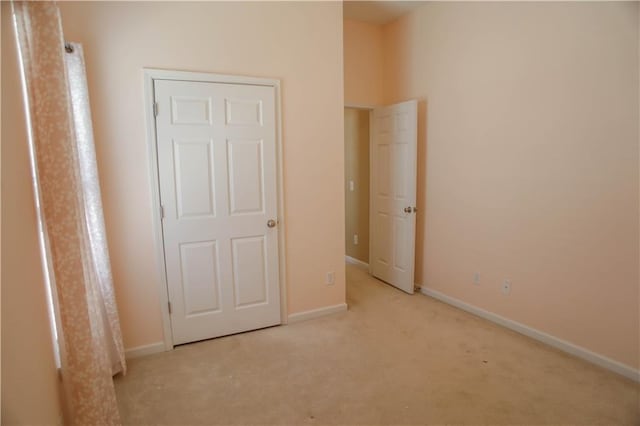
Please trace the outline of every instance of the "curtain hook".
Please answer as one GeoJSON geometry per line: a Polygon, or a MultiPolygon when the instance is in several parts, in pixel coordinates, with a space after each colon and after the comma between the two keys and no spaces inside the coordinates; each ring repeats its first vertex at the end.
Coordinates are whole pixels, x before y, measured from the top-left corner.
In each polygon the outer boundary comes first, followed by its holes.
{"type": "Polygon", "coordinates": [[[65,51],[68,53],[72,53],[74,52],[74,48],[73,47],[70,43],[66,42],[64,46],[65,46],[65,51]]]}

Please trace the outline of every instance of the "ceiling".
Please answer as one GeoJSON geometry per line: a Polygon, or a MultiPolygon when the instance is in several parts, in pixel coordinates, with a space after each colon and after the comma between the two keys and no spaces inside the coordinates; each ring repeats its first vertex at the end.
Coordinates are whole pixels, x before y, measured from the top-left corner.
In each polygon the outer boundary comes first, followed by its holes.
{"type": "Polygon", "coordinates": [[[425,4],[421,1],[395,1],[391,0],[383,1],[368,1],[352,0],[343,2],[343,14],[344,18],[362,21],[377,24],[384,24],[390,22],[407,13],[425,4]]]}

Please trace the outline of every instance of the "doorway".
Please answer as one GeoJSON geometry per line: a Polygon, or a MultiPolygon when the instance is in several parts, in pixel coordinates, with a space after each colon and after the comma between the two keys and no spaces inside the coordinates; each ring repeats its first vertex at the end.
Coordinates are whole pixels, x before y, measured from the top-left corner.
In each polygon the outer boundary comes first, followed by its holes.
{"type": "Polygon", "coordinates": [[[345,232],[346,260],[366,267],[372,275],[409,294],[414,294],[415,255],[417,152],[417,100],[411,100],[372,109],[345,108],[345,232]],[[366,246],[360,244],[362,240],[365,235],[366,246]]]}
{"type": "Polygon", "coordinates": [[[346,261],[359,265],[368,269],[369,257],[369,231],[370,159],[369,155],[370,139],[370,109],[345,107],[344,112],[345,158],[345,236],[346,261]]]}

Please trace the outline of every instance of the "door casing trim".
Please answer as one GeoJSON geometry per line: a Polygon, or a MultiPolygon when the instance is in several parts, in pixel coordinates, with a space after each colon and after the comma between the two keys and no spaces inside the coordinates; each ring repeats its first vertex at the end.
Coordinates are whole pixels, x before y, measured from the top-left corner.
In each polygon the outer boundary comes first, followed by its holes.
{"type": "Polygon", "coordinates": [[[285,229],[283,167],[281,100],[280,80],[273,79],[221,74],[158,69],[152,68],[143,68],[144,80],[144,93],[145,123],[148,152],[148,169],[152,208],[151,215],[159,277],[158,284],[158,289],[163,327],[164,343],[164,351],[173,350],[173,337],[171,327],[171,322],[168,306],[169,301],[160,206],[159,177],[157,146],[157,137],[154,110],[155,95],[154,90],[154,80],[163,80],[204,82],[264,86],[273,87],[275,91],[276,151],[277,196],[278,244],[279,267],[278,280],[280,295],[280,324],[286,324],[288,317],[286,275],[286,268],[285,229]]]}

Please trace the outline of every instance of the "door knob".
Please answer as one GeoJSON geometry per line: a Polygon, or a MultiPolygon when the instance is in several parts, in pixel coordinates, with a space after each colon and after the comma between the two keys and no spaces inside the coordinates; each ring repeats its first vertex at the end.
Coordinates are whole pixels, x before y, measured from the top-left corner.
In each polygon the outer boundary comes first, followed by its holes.
{"type": "Polygon", "coordinates": [[[405,207],[404,210],[405,213],[411,213],[412,211],[412,207],[405,207]]]}
{"type": "Polygon", "coordinates": [[[271,219],[267,221],[267,226],[270,228],[274,228],[276,225],[276,221],[272,219],[271,219]]]}

